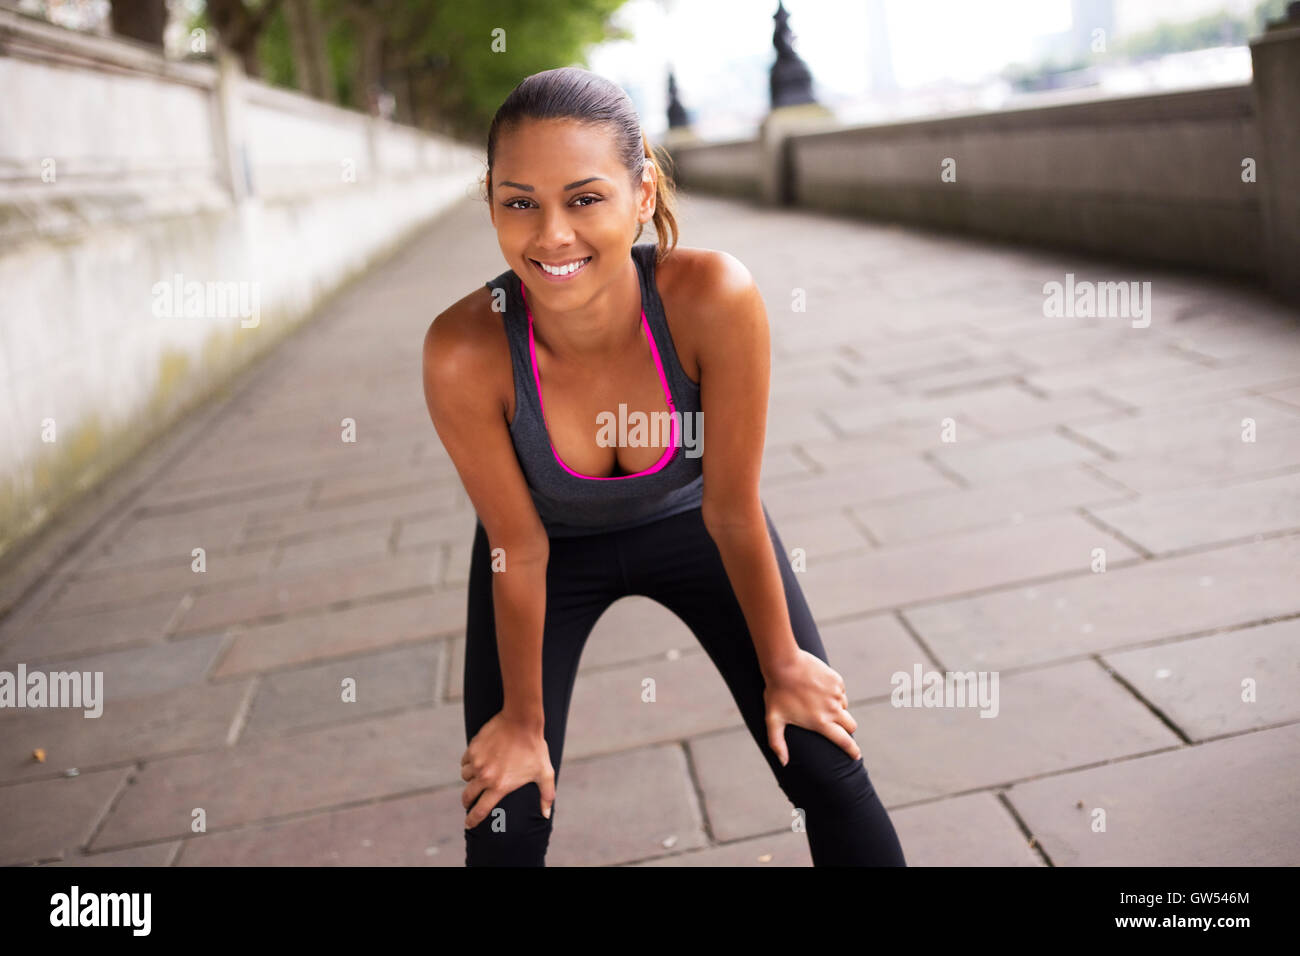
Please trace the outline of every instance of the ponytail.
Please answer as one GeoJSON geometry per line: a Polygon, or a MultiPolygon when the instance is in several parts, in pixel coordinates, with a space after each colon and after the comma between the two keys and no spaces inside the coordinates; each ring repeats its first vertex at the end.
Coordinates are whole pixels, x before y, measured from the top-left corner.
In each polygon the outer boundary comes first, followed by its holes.
{"type": "MultiPolygon", "coordinates": [[[[658,237],[658,247],[656,255],[656,262],[661,262],[672,249],[676,247],[678,239],[678,228],[676,219],[675,186],[670,176],[658,159],[647,135],[642,130],[642,138],[645,160],[655,168],[657,174],[656,179],[655,208],[652,220],[658,237]]],[[[644,224],[639,224],[636,239],[640,238],[644,224]]]]}

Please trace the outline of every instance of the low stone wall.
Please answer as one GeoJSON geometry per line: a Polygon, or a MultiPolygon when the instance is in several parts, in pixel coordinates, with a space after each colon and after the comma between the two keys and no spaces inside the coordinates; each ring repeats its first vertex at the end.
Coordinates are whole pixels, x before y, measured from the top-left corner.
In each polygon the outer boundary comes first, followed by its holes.
{"type": "Polygon", "coordinates": [[[325,299],[449,205],[472,193],[484,162],[481,150],[251,81],[227,58],[218,65],[170,62],[137,44],[74,32],[0,9],[0,307],[0,556],[31,535],[65,504],[95,484],[296,327],[325,299]]]}

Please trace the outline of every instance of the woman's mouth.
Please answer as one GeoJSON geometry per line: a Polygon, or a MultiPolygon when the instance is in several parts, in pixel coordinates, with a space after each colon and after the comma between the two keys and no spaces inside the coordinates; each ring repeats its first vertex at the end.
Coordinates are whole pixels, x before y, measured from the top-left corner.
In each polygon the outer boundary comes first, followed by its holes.
{"type": "Polygon", "coordinates": [[[584,258],[558,263],[554,265],[544,264],[534,259],[528,259],[540,274],[550,281],[555,282],[562,282],[570,280],[584,270],[593,257],[589,256],[584,258]]]}

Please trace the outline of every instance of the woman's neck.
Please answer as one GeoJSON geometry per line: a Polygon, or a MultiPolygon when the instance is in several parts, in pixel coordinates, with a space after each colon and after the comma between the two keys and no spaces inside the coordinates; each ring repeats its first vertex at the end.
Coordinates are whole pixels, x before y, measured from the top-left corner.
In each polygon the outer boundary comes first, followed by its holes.
{"type": "Polygon", "coordinates": [[[607,287],[598,291],[589,302],[574,310],[552,313],[529,296],[527,303],[533,319],[535,343],[560,362],[582,365],[600,365],[604,359],[624,353],[640,335],[642,303],[639,275],[636,265],[629,256],[625,269],[621,270],[618,278],[607,287]]]}

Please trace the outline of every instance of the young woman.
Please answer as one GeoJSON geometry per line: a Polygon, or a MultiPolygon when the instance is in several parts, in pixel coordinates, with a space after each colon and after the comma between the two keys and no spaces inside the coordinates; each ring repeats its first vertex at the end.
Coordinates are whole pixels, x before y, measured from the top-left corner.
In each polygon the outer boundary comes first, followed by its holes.
{"type": "Polygon", "coordinates": [[[769,384],[770,339],[764,304],[747,268],[727,253],[678,246],[671,191],[628,97],[619,87],[588,71],[566,67],[529,76],[506,98],[489,129],[485,186],[491,221],[509,269],[436,317],[424,340],[424,385],[430,416],[478,515],[469,572],[463,695],[468,747],[462,759],[467,865],[544,865],[571,696],[584,643],[601,613],[620,597],[638,593],[660,602],[684,620],[718,668],[780,787],[801,812],[814,865],[905,865],[898,838],[863,765],[843,679],[828,663],[816,626],[758,491],[769,384]],[[649,445],[634,427],[620,433],[610,422],[635,422],[638,413],[669,425],[668,440],[649,445]],[[650,220],[658,233],[658,245],[635,243],[650,220]]]}

